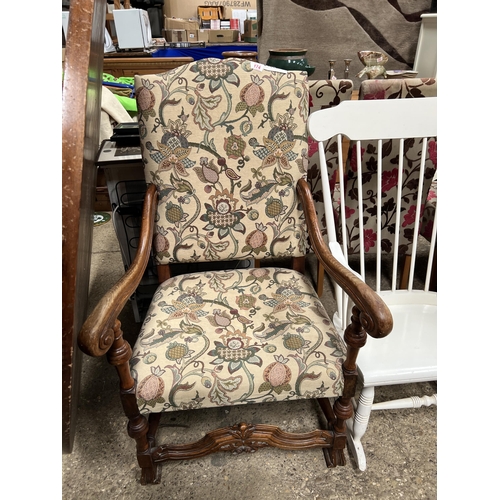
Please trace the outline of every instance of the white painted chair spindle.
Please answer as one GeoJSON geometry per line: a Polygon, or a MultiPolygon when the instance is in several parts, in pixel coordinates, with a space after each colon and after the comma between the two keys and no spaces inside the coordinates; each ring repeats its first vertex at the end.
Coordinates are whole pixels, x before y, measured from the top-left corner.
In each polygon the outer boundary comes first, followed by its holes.
{"type": "MultiPolygon", "coordinates": [[[[357,200],[350,209],[357,205],[359,222],[360,271],[362,278],[366,278],[363,213],[363,179],[362,141],[369,141],[377,147],[377,190],[376,257],[375,288],[389,307],[393,316],[394,329],[386,338],[373,341],[370,337],[358,356],[358,369],[362,387],[360,397],[354,402],[355,416],[348,423],[349,446],[361,470],[366,469],[366,459],[361,440],[367,428],[372,409],[415,408],[437,404],[437,395],[419,397],[415,396],[394,401],[373,404],[376,386],[437,381],[437,293],[430,290],[431,274],[437,239],[437,205],[430,245],[426,246],[419,235],[419,213],[426,194],[423,190],[424,171],[430,140],[437,138],[437,96],[424,99],[397,99],[346,101],[337,106],[312,113],[308,122],[310,135],[319,142],[326,142],[331,138],[345,136],[355,143],[357,166],[357,200]],[[405,172],[405,141],[413,138],[421,145],[415,213],[416,225],[413,229],[413,238],[411,246],[410,274],[407,289],[399,289],[398,272],[398,249],[400,241],[402,191],[405,172]],[[392,243],[393,264],[383,269],[384,251],[381,246],[382,232],[381,224],[384,199],[382,195],[384,161],[382,153],[382,143],[390,139],[399,146],[394,239],[392,243]],[[419,263],[420,254],[427,258],[425,266],[419,263]],[[417,288],[415,283],[417,276],[420,281],[417,288]],[[393,269],[388,277],[388,268],[393,269]]],[[[334,227],[333,210],[324,153],[320,158],[320,168],[323,179],[323,192],[326,205],[329,245],[336,258],[342,251],[344,265],[350,266],[346,214],[345,160],[339,160],[340,214],[338,220],[339,228],[334,227]],[[337,241],[337,229],[342,235],[341,247],[337,241]]],[[[345,330],[349,322],[351,305],[346,297],[339,295],[336,287],[337,311],[334,316],[335,325],[345,330]]],[[[337,144],[341,152],[341,139],[337,144]]]]}

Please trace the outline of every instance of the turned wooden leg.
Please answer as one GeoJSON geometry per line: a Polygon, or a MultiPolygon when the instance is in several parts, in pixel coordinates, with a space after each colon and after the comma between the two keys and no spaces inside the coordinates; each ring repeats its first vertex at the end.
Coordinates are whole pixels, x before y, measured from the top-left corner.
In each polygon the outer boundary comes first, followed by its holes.
{"type": "Polygon", "coordinates": [[[292,269],[302,274],[305,274],[305,256],[301,256],[299,257],[293,257],[292,260],[292,269]]]}
{"type": "Polygon", "coordinates": [[[356,408],[354,419],[352,419],[347,423],[349,431],[348,438],[349,447],[355,458],[359,469],[363,471],[366,470],[366,458],[363,447],[361,443],[361,439],[366,432],[372,408],[374,397],[374,386],[370,387],[363,387],[356,408]]]}
{"type": "Polygon", "coordinates": [[[404,260],[404,265],[400,281],[400,289],[406,289],[408,286],[410,269],[411,261],[411,255],[405,255],[404,260]]]}
{"type": "Polygon", "coordinates": [[[335,420],[333,426],[334,440],[332,448],[327,448],[328,454],[325,454],[328,467],[334,467],[338,465],[345,465],[345,458],[344,451],[347,441],[347,427],[346,422],[353,417],[353,411],[352,400],[355,394],[357,379],[358,375],[356,361],[359,350],[366,342],[367,335],[360,321],[359,316],[360,312],[358,308],[354,306],[350,325],[345,329],[344,337],[347,347],[347,355],[342,367],[344,379],[344,388],[343,393],[335,402],[333,406],[333,412],[335,416],[335,420]]]}
{"type": "Polygon", "coordinates": [[[328,422],[329,429],[333,429],[333,427],[335,420],[335,415],[333,411],[333,407],[328,398],[318,398],[317,400],[328,422]]]}
{"type": "Polygon", "coordinates": [[[328,422],[328,427],[334,434],[334,442],[331,448],[323,448],[323,451],[327,467],[332,468],[338,465],[345,465],[345,460],[343,456],[343,447],[340,451],[342,457],[338,459],[338,451],[342,446],[342,436],[335,429],[335,423],[337,419],[336,413],[328,398],[318,398],[317,400],[328,422]]]}
{"type": "Polygon", "coordinates": [[[162,413],[150,413],[148,420],[148,439],[152,448],[156,446],[156,435],[160,422],[162,413]]]}
{"type": "Polygon", "coordinates": [[[316,291],[318,295],[318,297],[321,297],[323,293],[324,283],[324,277],[325,271],[323,266],[319,260],[318,259],[317,266],[317,284],[316,291]]]}
{"type": "Polygon", "coordinates": [[[117,320],[113,329],[115,340],[107,355],[109,363],[115,367],[118,373],[120,380],[120,394],[123,408],[128,419],[128,435],[136,440],[137,458],[140,466],[142,470],[141,483],[146,484],[150,483],[159,484],[161,471],[159,464],[154,464],[152,459],[150,437],[154,437],[156,431],[156,427],[150,432],[148,419],[140,413],[137,403],[135,392],[135,381],[131,375],[129,366],[129,362],[132,354],[132,350],[129,344],[123,338],[123,333],[121,329],[121,323],[117,320]]]}

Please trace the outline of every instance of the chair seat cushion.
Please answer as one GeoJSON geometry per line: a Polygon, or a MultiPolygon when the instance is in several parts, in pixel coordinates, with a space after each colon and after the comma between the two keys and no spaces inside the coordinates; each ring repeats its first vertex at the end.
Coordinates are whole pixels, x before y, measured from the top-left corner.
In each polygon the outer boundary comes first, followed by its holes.
{"type": "Polygon", "coordinates": [[[141,412],[145,413],[319,397],[338,397],[343,391],[343,378],[341,366],[346,354],[344,343],[334,327],[309,280],[299,273],[289,269],[275,268],[256,268],[192,273],[172,278],[161,284],[155,294],[134,348],[131,363],[132,373],[137,383],[136,395],[141,412]]]}

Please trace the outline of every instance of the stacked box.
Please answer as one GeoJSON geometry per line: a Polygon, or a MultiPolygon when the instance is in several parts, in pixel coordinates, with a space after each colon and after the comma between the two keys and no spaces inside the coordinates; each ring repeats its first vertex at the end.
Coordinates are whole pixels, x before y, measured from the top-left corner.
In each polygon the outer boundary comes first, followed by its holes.
{"type": "Polygon", "coordinates": [[[224,11],[224,7],[220,6],[216,7],[210,7],[200,6],[197,8],[198,16],[201,20],[222,19],[224,11]]]}
{"type": "Polygon", "coordinates": [[[253,43],[257,42],[257,38],[258,22],[257,20],[246,20],[244,23],[244,35],[243,37],[245,42],[249,43],[253,43]]]}
{"type": "Polygon", "coordinates": [[[188,41],[187,32],[186,30],[182,29],[163,29],[164,37],[165,38],[167,42],[183,42],[188,41]]]}
{"type": "Polygon", "coordinates": [[[201,42],[209,42],[209,34],[210,30],[208,29],[200,29],[197,34],[198,36],[198,41],[201,42]]]}
{"type": "Polygon", "coordinates": [[[224,29],[219,30],[215,30],[211,29],[209,32],[209,42],[212,43],[220,43],[218,42],[227,43],[234,42],[238,40],[239,30],[224,29]]]}
{"type": "Polygon", "coordinates": [[[199,30],[186,30],[187,37],[187,41],[190,42],[197,42],[198,40],[198,34],[199,30]]]}
{"type": "Polygon", "coordinates": [[[195,30],[199,29],[199,22],[195,20],[191,20],[178,18],[169,18],[165,16],[164,25],[164,29],[176,29],[191,30],[195,30]]]}

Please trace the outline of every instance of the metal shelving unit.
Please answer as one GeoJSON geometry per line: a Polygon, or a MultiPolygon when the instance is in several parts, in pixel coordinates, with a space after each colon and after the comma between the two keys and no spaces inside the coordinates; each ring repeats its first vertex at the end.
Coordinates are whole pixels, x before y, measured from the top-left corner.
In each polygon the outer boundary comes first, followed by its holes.
{"type": "MultiPolygon", "coordinates": [[[[103,141],[97,163],[98,168],[103,169],[110,200],[112,212],[112,220],[119,244],[125,271],[129,268],[135,256],[140,235],[142,211],[146,185],[139,147],[136,155],[133,148],[120,148],[127,153],[126,157],[117,154],[120,150],[113,141],[103,141]]],[[[158,284],[158,278],[155,264],[151,258],[137,291],[131,298],[134,316],[136,322],[142,321],[158,284]]]]}

